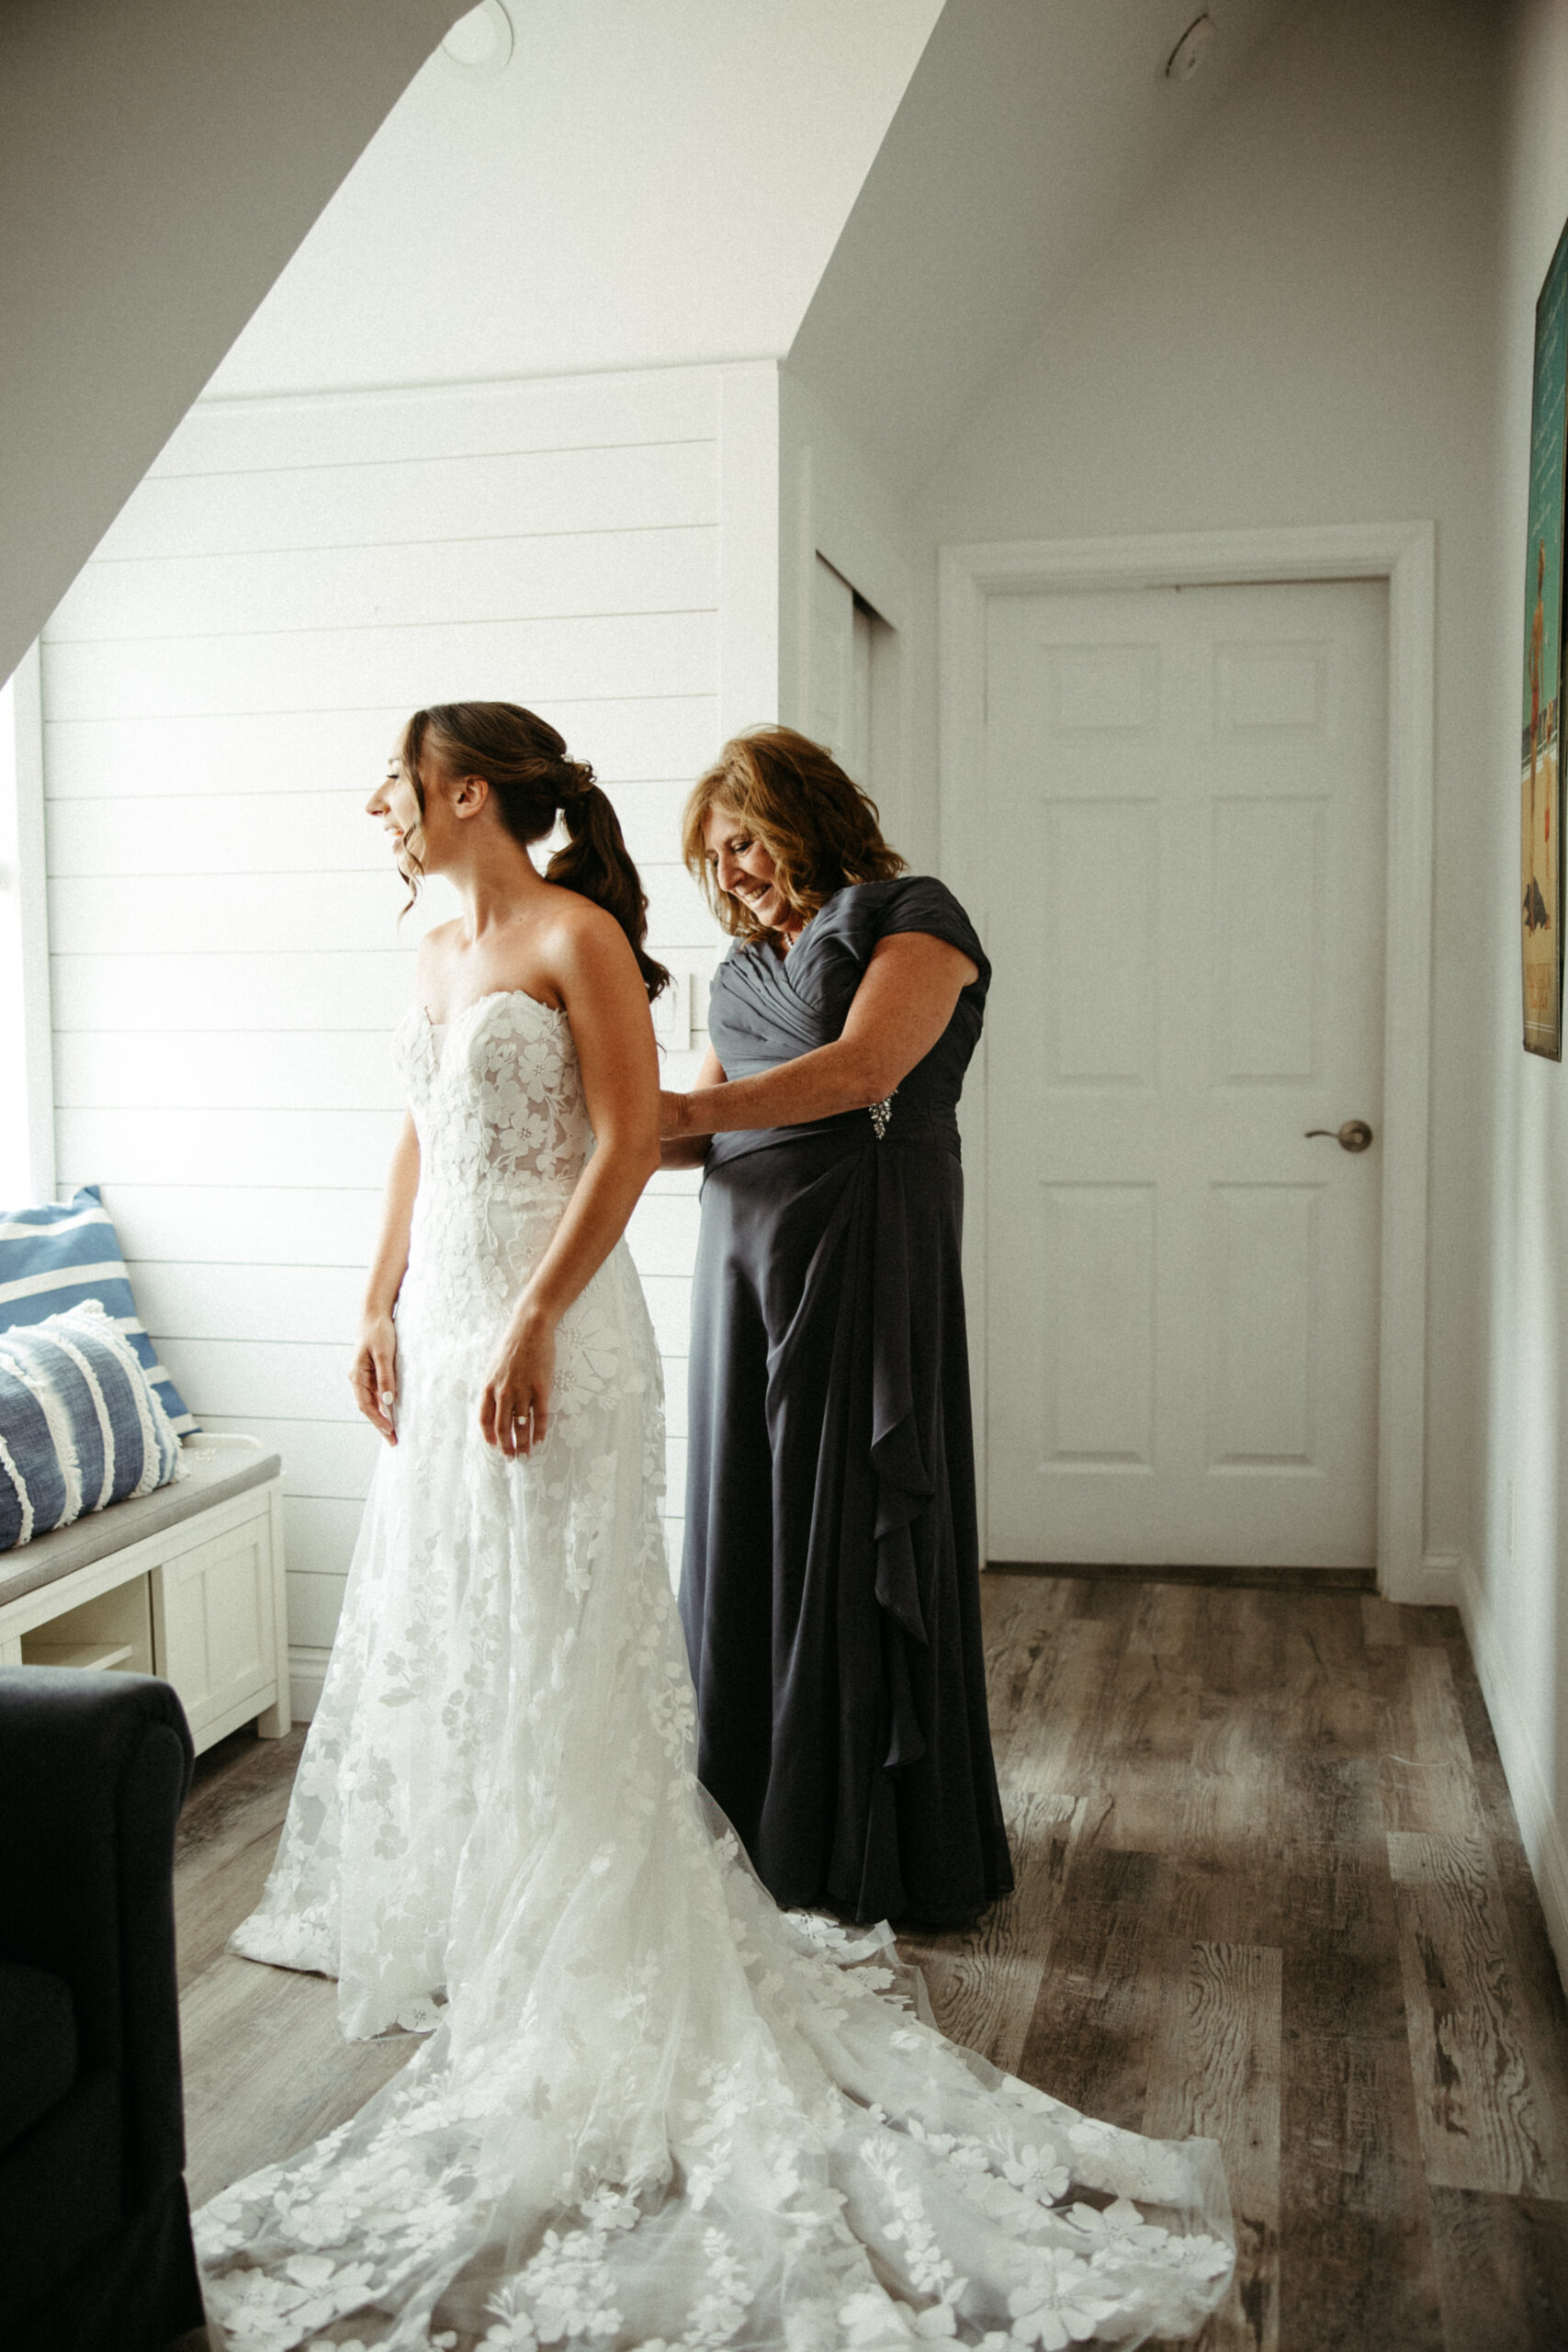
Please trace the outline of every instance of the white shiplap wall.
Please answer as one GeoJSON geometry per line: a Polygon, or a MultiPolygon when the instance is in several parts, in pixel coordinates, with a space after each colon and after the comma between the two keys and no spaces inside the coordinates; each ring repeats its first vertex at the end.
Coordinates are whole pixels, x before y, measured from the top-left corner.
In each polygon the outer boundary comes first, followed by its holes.
{"type": "MultiPolygon", "coordinates": [[[[287,1463],[290,1626],[298,1703],[313,1703],[377,1442],[351,1407],[345,1374],[384,1168],[400,1114],[386,1035],[410,996],[416,919],[396,925],[403,894],[362,806],[401,718],[418,703],[470,695],[516,698],[547,714],[601,772],[649,888],[655,951],[692,975],[700,1020],[716,933],[678,860],[677,814],[688,784],[719,741],[722,647],[755,629],[758,583],[737,579],[727,616],[720,588],[727,535],[751,552],[770,452],[724,446],[726,417],[768,429],[768,389],[739,371],[693,369],[397,393],[207,405],[193,412],[56,613],[43,640],[43,701],[59,1180],[64,1190],[96,1180],[118,1222],[143,1316],[199,1418],[276,1444],[287,1463]]],[[[664,1351],[670,1408],[671,1538],[679,1545],[689,1273],[696,1210],[693,1179],[660,1177],[636,1216],[632,1238],[664,1351]]],[[[694,1058],[670,1057],[671,1083],[694,1066],[694,1058]]]]}

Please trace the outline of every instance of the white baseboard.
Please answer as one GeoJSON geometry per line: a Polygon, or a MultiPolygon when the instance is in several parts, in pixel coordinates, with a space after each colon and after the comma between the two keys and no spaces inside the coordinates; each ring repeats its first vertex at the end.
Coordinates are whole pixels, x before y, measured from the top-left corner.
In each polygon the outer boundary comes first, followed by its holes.
{"type": "Polygon", "coordinates": [[[1461,1554],[1428,1553],[1422,1559],[1416,1589],[1399,1594],[1400,1600],[1407,1604],[1462,1608],[1465,1581],[1465,1561],[1461,1554]]]}
{"type": "Polygon", "coordinates": [[[308,1722],[313,1715],[319,1702],[331,1652],[327,1647],[289,1645],[290,1707],[295,1723],[308,1722]]]}
{"type": "Polygon", "coordinates": [[[1461,1560],[1459,1600],[1472,1658],[1489,1713],[1528,1859],[1535,1880],[1561,1975],[1568,1986],[1568,1836],[1554,1809],[1549,1783],[1527,1722],[1514,1696],[1504,1657],[1494,1634],[1484,1593],[1469,1560],[1461,1560]]]}

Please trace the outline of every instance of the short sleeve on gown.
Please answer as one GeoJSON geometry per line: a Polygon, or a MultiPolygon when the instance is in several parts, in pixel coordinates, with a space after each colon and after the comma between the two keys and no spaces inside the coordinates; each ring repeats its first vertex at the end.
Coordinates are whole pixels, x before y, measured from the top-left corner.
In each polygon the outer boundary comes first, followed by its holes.
{"type": "Polygon", "coordinates": [[[936,876],[905,876],[847,888],[827,902],[817,919],[817,928],[835,935],[855,961],[863,966],[880,939],[900,933],[927,933],[953,945],[976,963],[980,978],[970,985],[984,992],[990,977],[990,967],[973,924],[953,894],[936,876]]]}

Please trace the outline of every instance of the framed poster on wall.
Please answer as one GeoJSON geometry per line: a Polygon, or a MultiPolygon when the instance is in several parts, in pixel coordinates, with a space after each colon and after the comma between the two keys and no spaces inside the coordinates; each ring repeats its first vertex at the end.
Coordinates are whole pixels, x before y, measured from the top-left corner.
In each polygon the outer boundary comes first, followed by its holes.
{"type": "Polygon", "coordinates": [[[1527,1051],[1561,1060],[1562,1048],[1563,865],[1560,761],[1562,706],[1565,458],[1568,454],[1568,230],[1565,226],[1541,288],[1536,308],[1526,592],[1522,726],[1520,903],[1524,1045],[1527,1051]]]}

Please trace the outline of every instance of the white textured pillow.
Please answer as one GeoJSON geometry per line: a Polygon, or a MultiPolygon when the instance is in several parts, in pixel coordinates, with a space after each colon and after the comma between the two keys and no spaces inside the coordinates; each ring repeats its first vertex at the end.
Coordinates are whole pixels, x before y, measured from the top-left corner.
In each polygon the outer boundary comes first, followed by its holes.
{"type": "Polygon", "coordinates": [[[118,1500],[145,1493],[182,1475],[179,1438],[134,1349],[100,1302],[92,1298],[41,1322],[0,1332],[0,1552],[118,1500]]]}

